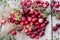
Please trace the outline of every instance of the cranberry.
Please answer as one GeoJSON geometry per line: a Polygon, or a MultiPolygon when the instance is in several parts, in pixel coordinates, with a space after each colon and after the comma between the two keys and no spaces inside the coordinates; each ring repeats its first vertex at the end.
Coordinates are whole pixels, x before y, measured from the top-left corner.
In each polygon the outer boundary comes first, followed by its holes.
{"type": "Polygon", "coordinates": [[[11,10],[10,15],[14,15],[14,11],[12,11],[11,10]]]}
{"type": "Polygon", "coordinates": [[[44,26],[45,28],[45,23],[41,24],[42,29],[44,26]]]}
{"type": "Polygon", "coordinates": [[[56,26],[59,27],[60,27],[60,24],[57,23],[56,26]]]}
{"type": "Polygon", "coordinates": [[[27,27],[24,31],[26,33],[29,31],[27,27]]]}
{"type": "Polygon", "coordinates": [[[26,18],[24,17],[21,18],[22,21],[26,21],[26,18]]]}
{"type": "Polygon", "coordinates": [[[35,38],[35,35],[33,34],[29,36],[32,38],[35,38]]]}
{"type": "Polygon", "coordinates": [[[57,2],[53,5],[57,8],[59,7],[59,2],[57,2]]]}
{"type": "Polygon", "coordinates": [[[30,16],[33,18],[36,16],[34,15],[30,16]]]}
{"type": "Polygon", "coordinates": [[[37,20],[37,18],[33,18],[32,21],[32,22],[36,22],[37,20]]]}
{"type": "Polygon", "coordinates": [[[27,21],[25,21],[26,26],[29,22],[27,21]]]}
{"type": "Polygon", "coordinates": [[[38,22],[36,22],[35,25],[42,25],[38,22]]]}
{"type": "Polygon", "coordinates": [[[11,33],[12,35],[16,35],[16,31],[14,30],[12,30],[11,33]]]}
{"type": "Polygon", "coordinates": [[[32,31],[32,28],[29,28],[29,31],[32,31]]]}
{"type": "Polygon", "coordinates": [[[41,28],[42,31],[45,31],[45,28],[41,28]]]}
{"type": "Polygon", "coordinates": [[[24,6],[26,5],[26,2],[21,2],[21,5],[24,6]]]}
{"type": "Polygon", "coordinates": [[[54,7],[54,3],[51,3],[51,7],[54,7]]]}
{"type": "Polygon", "coordinates": [[[30,9],[30,10],[29,14],[33,14],[33,9],[30,9]]]}
{"type": "Polygon", "coordinates": [[[46,20],[44,23],[45,23],[46,25],[50,22],[46,20]]]}
{"type": "Polygon", "coordinates": [[[20,24],[22,25],[26,24],[25,23],[21,21],[20,24]]]}
{"type": "Polygon", "coordinates": [[[39,39],[39,36],[37,35],[34,37],[37,39],[39,39]]]}
{"type": "Polygon", "coordinates": [[[44,21],[45,20],[41,18],[37,21],[39,21],[39,23],[43,23],[44,21]]]}
{"type": "Polygon", "coordinates": [[[0,20],[1,24],[2,24],[6,23],[6,19],[2,19],[0,20]]]}
{"type": "Polygon", "coordinates": [[[44,31],[41,31],[40,34],[40,36],[43,36],[44,35],[44,31]]]}
{"type": "Polygon", "coordinates": [[[28,32],[25,34],[30,35],[32,34],[32,32],[28,32]]]}
{"type": "Polygon", "coordinates": [[[17,30],[20,31],[24,28],[20,25],[18,25],[17,30]]]}
{"type": "Polygon", "coordinates": [[[52,29],[54,31],[56,31],[58,29],[55,25],[52,29]]]}
{"type": "Polygon", "coordinates": [[[42,7],[45,8],[47,8],[47,4],[44,3],[42,7]]]}
{"type": "Polygon", "coordinates": [[[38,34],[38,31],[36,31],[32,32],[36,35],[38,34]]]}
{"type": "Polygon", "coordinates": [[[33,19],[30,17],[28,17],[27,20],[30,21],[33,19]]]}

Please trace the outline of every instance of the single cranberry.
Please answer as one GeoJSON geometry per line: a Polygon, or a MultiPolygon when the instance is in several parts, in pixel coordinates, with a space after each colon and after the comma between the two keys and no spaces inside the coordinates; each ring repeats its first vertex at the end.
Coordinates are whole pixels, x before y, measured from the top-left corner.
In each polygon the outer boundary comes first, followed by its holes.
{"type": "Polygon", "coordinates": [[[21,18],[22,21],[26,21],[26,18],[24,17],[21,18]]]}
{"type": "Polygon", "coordinates": [[[39,21],[39,23],[43,23],[44,21],[45,20],[41,18],[37,21],[39,21]]]}
{"type": "Polygon", "coordinates": [[[29,31],[27,27],[25,30],[24,28],[24,32],[27,33],[29,31]]]}
{"type": "Polygon", "coordinates": [[[35,35],[33,34],[29,36],[33,39],[34,37],[35,39],[35,35]]]}
{"type": "Polygon", "coordinates": [[[47,19],[44,23],[47,25],[49,22],[47,19]]]}
{"type": "Polygon", "coordinates": [[[36,35],[38,34],[38,31],[36,31],[32,32],[36,35]]]}
{"type": "Polygon", "coordinates": [[[39,36],[37,35],[34,37],[37,39],[39,39],[39,36]]]}
{"type": "Polygon", "coordinates": [[[30,35],[32,34],[32,32],[28,32],[25,34],[30,35]]]}
{"type": "Polygon", "coordinates": [[[29,31],[32,31],[32,28],[29,28],[29,31]]]}
{"type": "Polygon", "coordinates": [[[60,24],[58,23],[55,25],[58,27],[60,27],[60,24]]]}
{"type": "Polygon", "coordinates": [[[32,22],[36,22],[37,20],[37,18],[33,18],[32,21],[32,22]]]}
{"type": "Polygon", "coordinates": [[[22,21],[19,23],[22,25],[26,24],[22,21]]]}
{"type": "Polygon", "coordinates": [[[12,35],[16,35],[16,31],[14,30],[12,30],[11,33],[12,35]]]}
{"type": "Polygon", "coordinates": [[[6,19],[2,19],[0,20],[1,24],[5,24],[6,23],[6,19]]]}
{"type": "Polygon", "coordinates": [[[59,7],[59,2],[57,2],[53,5],[57,8],[59,7]]]}
{"type": "Polygon", "coordinates": [[[43,23],[43,25],[42,23],[40,27],[43,27],[41,28],[45,27],[45,23],[43,23]]]}
{"type": "Polygon", "coordinates": [[[36,22],[35,25],[42,25],[38,22],[36,22]]]}
{"type": "Polygon", "coordinates": [[[27,17],[27,20],[30,21],[33,19],[31,17],[27,17]]]}
{"type": "Polygon", "coordinates": [[[40,34],[40,36],[43,36],[44,35],[44,31],[41,31],[40,34]]]}
{"type": "Polygon", "coordinates": [[[52,26],[52,30],[55,31],[58,29],[55,25],[53,28],[52,26]]]}

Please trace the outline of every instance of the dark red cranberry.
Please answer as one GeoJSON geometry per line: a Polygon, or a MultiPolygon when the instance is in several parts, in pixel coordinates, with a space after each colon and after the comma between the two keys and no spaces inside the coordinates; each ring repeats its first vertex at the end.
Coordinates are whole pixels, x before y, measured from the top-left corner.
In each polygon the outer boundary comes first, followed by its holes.
{"type": "Polygon", "coordinates": [[[52,26],[52,30],[55,31],[58,29],[55,25],[53,28],[52,26]]]}
{"type": "Polygon", "coordinates": [[[54,7],[54,3],[51,3],[51,7],[54,7]]]}
{"type": "Polygon", "coordinates": [[[22,25],[26,24],[25,23],[21,21],[20,24],[22,25]]]}
{"type": "Polygon", "coordinates": [[[28,32],[25,34],[30,35],[32,34],[32,32],[28,32]]]}
{"type": "Polygon", "coordinates": [[[41,28],[42,31],[45,31],[45,28],[41,28]]]}
{"type": "Polygon", "coordinates": [[[50,22],[46,20],[44,23],[45,23],[46,25],[50,22]]]}
{"type": "Polygon", "coordinates": [[[28,21],[32,21],[32,18],[30,17],[27,18],[28,21]]]}
{"type": "Polygon", "coordinates": [[[43,23],[43,25],[42,23],[40,27],[43,27],[41,28],[45,27],[45,23],[43,23]]]}
{"type": "Polygon", "coordinates": [[[18,24],[17,30],[20,31],[23,29],[23,26],[19,25],[18,24]]]}
{"type": "Polygon", "coordinates": [[[57,2],[53,5],[57,8],[59,7],[59,2],[57,2]]]}
{"type": "Polygon", "coordinates": [[[32,22],[36,22],[37,20],[37,18],[33,18],[32,21],[32,22]]]}
{"type": "Polygon", "coordinates": [[[34,37],[37,39],[39,39],[39,36],[37,35],[34,37]]]}
{"type": "Polygon", "coordinates": [[[32,31],[32,28],[29,28],[29,31],[32,31]]]}
{"type": "Polygon", "coordinates": [[[58,23],[55,25],[58,27],[60,27],[60,24],[58,23]]]}
{"type": "Polygon", "coordinates": [[[44,35],[44,31],[41,31],[40,34],[40,36],[43,36],[44,35]]]}
{"type": "Polygon", "coordinates": [[[33,34],[29,36],[33,39],[34,37],[35,39],[35,35],[33,34]]]}
{"type": "Polygon", "coordinates": [[[45,20],[41,18],[37,21],[39,21],[39,23],[43,23],[44,21],[45,20]]]}
{"type": "Polygon", "coordinates": [[[26,26],[29,22],[27,21],[25,21],[26,26]]]}
{"type": "Polygon", "coordinates": [[[38,34],[38,31],[36,31],[32,32],[36,35],[38,34]]]}
{"type": "Polygon", "coordinates": [[[22,21],[26,21],[26,18],[24,17],[21,18],[22,21]]]}
{"type": "Polygon", "coordinates": [[[11,33],[12,35],[16,35],[16,31],[14,30],[12,30],[11,33]]]}
{"type": "Polygon", "coordinates": [[[25,30],[24,28],[24,32],[27,33],[29,31],[27,27],[25,30]]]}
{"type": "Polygon", "coordinates": [[[35,25],[42,25],[38,22],[36,22],[35,25]]]}

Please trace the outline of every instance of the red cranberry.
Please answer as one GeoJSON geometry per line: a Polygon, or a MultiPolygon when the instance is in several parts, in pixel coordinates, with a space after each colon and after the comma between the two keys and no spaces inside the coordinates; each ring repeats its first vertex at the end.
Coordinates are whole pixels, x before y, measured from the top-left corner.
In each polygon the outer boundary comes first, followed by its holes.
{"type": "Polygon", "coordinates": [[[18,25],[17,30],[20,31],[24,28],[20,25],[18,25]]]}
{"type": "Polygon", "coordinates": [[[44,31],[41,31],[40,34],[40,36],[43,36],[44,35],[44,31]]]}
{"type": "Polygon", "coordinates": [[[36,35],[38,34],[38,31],[36,31],[32,32],[36,35]]]}
{"type": "Polygon", "coordinates": [[[22,25],[26,24],[25,23],[21,21],[20,24],[22,25]]]}
{"type": "Polygon", "coordinates": [[[2,19],[0,20],[1,24],[2,24],[6,23],[6,19],[2,19]]]}
{"type": "Polygon", "coordinates": [[[42,31],[45,31],[45,28],[41,28],[42,31]]]}
{"type": "Polygon", "coordinates": [[[28,23],[28,21],[25,21],[26,26],[28,23]]]}
{"type": "Polygon", "coordinates": [[[45,23],[46,25],[50,22],[46,20],[44,23],[45,23]]]}
{"type": "Polygon", "coordinates": [[[45,23],[41,24],[42,29],[44,26],[45,28],[45,23]]]}
{"type": "Polygon", "coordinates": [[[25,34],[30,35],[32,34],[32,32],[28,32],[25,34]]]}
{"type": "Polygon", "coordinates": [[[58,29],[55,25],[52,29],[54,31],[56,31],[58,29]]]}
{"type": "Polygon", "coordinates": [[[60,24],[57,23],[56,26],[59,27],[60,27],[60,24]]]}
{"type": "Polygon", "coordinates": [[[27,27],[24,31],[26,33],[29,31],[27,27]]]}
{"type": "Polygon", "coordinates": [[[12,35],[16,35],[16,31],[14,30],[12,30],[11,33],[12,35]]]}
{"type": "Polygon", "coordinates": [[[30,10],[29,14],[33,14],[33,9],[30,9],[30,10]]]}
{"type": "Polygon", "coordinates": [[[22,21],[26,21],[26,18],[24,17],[21,18],[22,21]]]}
{"type": "Polygon", "coordinates": [[[54,3],[51,3],[51,7],[54,7],[54,3]]]}
{"type": "Polygon", "coordinates": [[[28,17],[27,20],[30,21],[33,19],[30,17],[28,17]]]}
{"type": "Polygon", "coordinates": [[[35,25],[42,25],[38,22],[36,22],[35,25]]]}
{"type": "Polygon", "coordinates": [[[29,28],[29,31],[32,31],[32,28],[29,28]]]}
{"type": "Polygon", "coordinates": [[[36,22],[37,20],[37,18],[33,18],[32,21],[32,22],[36,22]]]}
{"type": "Polygon", "coordinates": [[[37,35],[34,37],[37,39],[39,39],[39,36],[37,35]]]}
{"type": "Polygon", "coordinates": [[[45,20],[41,18],[37,21],[39,21],[39,23],[43,23],[44,21],[45,20]]]}
{"type": "Polygon", "coordinates": [[[59,2],[57,2],[53,5],[57,8],[59,7],[59,2]]]}
{"type": "Polygon", "coordinates": [[[29,36],[33,39],[34,37],[35,39],[35,35],[33,34],[29,36]]]}

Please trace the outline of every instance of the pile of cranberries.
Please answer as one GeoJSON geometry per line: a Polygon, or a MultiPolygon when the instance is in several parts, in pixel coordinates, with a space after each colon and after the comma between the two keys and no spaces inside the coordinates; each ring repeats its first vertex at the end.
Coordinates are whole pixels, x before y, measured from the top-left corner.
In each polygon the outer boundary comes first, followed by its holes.
{"type": "Polygon", "coordinates": [[[52,28],[53,31],[57,31],[57,30],[60,26],[60,24],[58,23],[53,27],[52,28]]]}

